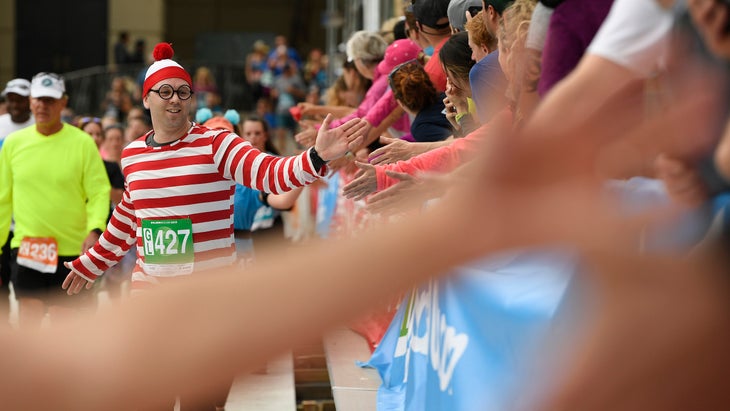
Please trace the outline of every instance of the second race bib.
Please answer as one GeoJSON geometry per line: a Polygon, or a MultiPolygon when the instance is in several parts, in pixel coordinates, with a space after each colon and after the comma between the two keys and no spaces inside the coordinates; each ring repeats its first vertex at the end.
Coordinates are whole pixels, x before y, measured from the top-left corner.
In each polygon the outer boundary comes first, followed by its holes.
{"type": "Polygon", "coordinates": [[[56,273],[58,262],[58,247],[55,238],[49,237],[24,237],[18,249],[17,260],[17,264],[44,273],[56,273]]]}

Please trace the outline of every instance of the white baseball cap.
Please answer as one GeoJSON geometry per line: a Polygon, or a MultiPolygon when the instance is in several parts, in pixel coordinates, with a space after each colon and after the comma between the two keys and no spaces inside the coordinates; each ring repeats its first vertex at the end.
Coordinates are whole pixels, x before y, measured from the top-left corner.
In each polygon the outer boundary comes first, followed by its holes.
{"type": "Polygon", "coordinates": [[[1,94],[3,98],[9,93],[17,94],[24,97],[28,97],[30,94],[30,90],[31,84],[28,80],[21,78],[17,78],[9,81],[4,89],[1,94]]]}
{"type": "Polygon", "coordinates": [[[63,79],[59,74],[42,72],[33,77],[30,89],[30,96],[34,98],[47,97],[59,99],[65,94],[65,84],[63,79]]]}

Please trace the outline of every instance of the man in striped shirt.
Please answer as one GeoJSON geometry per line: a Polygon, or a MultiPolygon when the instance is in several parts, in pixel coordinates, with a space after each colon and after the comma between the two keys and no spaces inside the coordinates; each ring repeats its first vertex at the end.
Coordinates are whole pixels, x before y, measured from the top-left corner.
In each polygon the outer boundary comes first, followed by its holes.
{"type": "Polygon", "coordinates": [[[340,157],[361,142],[364,122],[356,119],[334,129],[322,128],[314,147],[299,155],[288,157],[277,157],[260,152],[243,139],[229,131],[212,130],[188,121],[192,104],[191,77],[181,66],[172,60],[172,47],[162,42],[154,50],[155,61],[147,71],[143,87],[143,103],[151,112],[153,129],[126,147],[121,160],[126,183],[123,199],[115,209],[105,233],[91,249],[68,265],[71,271],[63,285],[69,294],[79,293],[84,287],[89,288],[96,278],[119,261],[136,241],[138,252],[137,263],[132,275],[132,290],[163,282],[167,279],[233,263],[236,257],[233,233],[233,196],[236,182],[261,191],[279,193],[311,183],[325,174],[327,161],[340,157]]]}

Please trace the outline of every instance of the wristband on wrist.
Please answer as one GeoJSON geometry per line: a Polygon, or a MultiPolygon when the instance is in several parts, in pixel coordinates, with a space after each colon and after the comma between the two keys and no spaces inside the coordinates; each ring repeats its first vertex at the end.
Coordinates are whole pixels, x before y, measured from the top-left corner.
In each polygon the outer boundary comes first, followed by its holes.
{"type": "Polygon", "coordinates": [[[101,237],[103,233],[101,229],[97,228],[95,228],[90,231],[93,232],[97,234],[97,235],[101,237]]]}
{"type": "Polygon", "coordinates": [[[329,162],[325,160],[320,157],[315,148],[316,147],[312,147],[309,152],[310,158],[315,169],[318,171],[328,163],[329,162]]]}

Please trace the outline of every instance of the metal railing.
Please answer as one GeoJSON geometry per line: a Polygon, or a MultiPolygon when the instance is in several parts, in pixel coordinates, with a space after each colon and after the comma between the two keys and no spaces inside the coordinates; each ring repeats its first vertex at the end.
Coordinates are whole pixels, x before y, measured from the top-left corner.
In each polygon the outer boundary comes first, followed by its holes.
{"type": "MultiPolygon", "coordinates": [[[[69,107],[77,114],[88,114],[102,116],[104,112],[102,105],[109,90],[113,79],[118,76],[123,76],[126,80],[129,90],[132,94],[134,104],[140,104],[139,95],[145,72],[149,65],[127,65],[114,68],[110,66],[98,66],[66,73],[63,74],[69,98],[69,107]]],[[[190,63],[180,62],[192,75],[199,66],[206,66],[211,70],[216,80],[217,87],[221,96],[221,106],[226,109],[230,108],[242,111],[252,111],[255,103],[252,96],[251,88],[246,80],[244,64],[207,64],[203,62],[196,62],[190,63]]]]}

